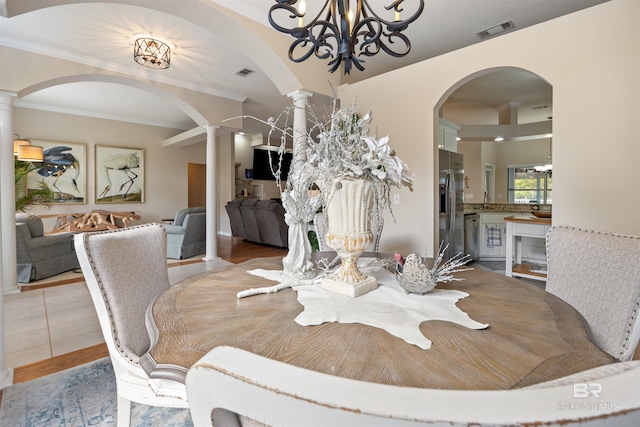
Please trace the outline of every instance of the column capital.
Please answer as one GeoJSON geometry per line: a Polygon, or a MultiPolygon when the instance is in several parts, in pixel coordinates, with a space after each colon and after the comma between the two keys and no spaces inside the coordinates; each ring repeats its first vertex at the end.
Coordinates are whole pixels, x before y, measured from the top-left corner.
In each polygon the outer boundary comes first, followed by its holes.
{"type": "Polygon", "coordinates": [[[17,94],[16,92],[4,90],[0,89],[0,98],[6,98],[4,97],[11,98],[17,98],[17,94]]]}
{"type": "Polygon", "coordinates": [[[300,89],[295,91],[294,91],[287,94],[287,97],[293,98],[294,100],[302,98],[306,99],[310,98],[314,95],[312,94],[314,93],[300,89]]]}
{"type": "Polygon", "coordinates": [[[14,102],[17,97],[17,93],[3,90],[0,90],[0,104],[11,107],[13,107],[14,102]]]}

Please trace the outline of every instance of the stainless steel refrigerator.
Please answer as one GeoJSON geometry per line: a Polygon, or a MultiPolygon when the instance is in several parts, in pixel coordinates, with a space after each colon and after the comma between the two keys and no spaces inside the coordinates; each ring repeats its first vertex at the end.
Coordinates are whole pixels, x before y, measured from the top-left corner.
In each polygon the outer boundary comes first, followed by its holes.
{"type": "Polygon", "coordinates": [[[444,150],[439,150],[439,235],[440,241],[444,242],[443,247],[448,245],[444,259],[447,260],[459,253],[464,254],[464,190],[463,181],[464,177],[463,160],[462,154],[452,152],[444,150]]]}

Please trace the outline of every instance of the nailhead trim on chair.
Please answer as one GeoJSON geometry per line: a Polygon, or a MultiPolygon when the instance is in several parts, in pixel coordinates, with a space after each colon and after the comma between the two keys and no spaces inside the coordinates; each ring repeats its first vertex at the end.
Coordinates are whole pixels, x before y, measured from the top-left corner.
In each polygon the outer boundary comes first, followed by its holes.
{"type": "MultiPolygon", "coordinates": [[[[617,353],[617,359],[620,360],[624,355],[630,344],[630,339],[634,326],[638,321],[638,314],[640,310],[640,300],[637,300],[633,309],[629,320],[628,329],[624,331],[624,342],[622,346],[622,350],[617,353]]],[[[625,235],[616,233],[594,230],[589,230],[573,226],[560,225],[552,227],[552,229],[557,229],[561,228],[605,236],[610,236],[628,239],[640,240],[640,236],[625,235]]],[[[547,239],[545,244],[547,253],[549,255],[549,239],[547,239]]]]}
{"type": "MultiPolygon", "coordinates": [[[[129,353],[123,348],[119,341],[114,324],[114,318],[112,312],[106,293],[105,293],[102,279],[99,273],[94,269],[95,265],[91,250],[87,247],[86,240],[86,233],[83,237],[83,244],[89,261],[92,267],[93,273],[95,276],[109,317],[114,343],[120,354],[134,366],[139,366],[139,362],[133,359],[129,353]]],[[[148,223],[135,226],[137,228],[142,228],[150,226],[155,226],[160,225],[155,223],[148,223]]],[[[92,232],[91,235],[112,233],[112,230],[104,230],[106,231],[92,232]]]]}

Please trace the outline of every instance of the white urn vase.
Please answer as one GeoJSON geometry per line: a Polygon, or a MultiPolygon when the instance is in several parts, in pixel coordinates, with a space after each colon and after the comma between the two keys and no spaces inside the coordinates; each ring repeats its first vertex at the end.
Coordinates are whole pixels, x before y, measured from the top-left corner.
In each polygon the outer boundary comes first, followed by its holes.
{"type": "Polygon", "coordinates": [[[321,281],[321,285],[325,290],[352,297],[357,297],[377,288],[377,280],[373,277],[367,276],[358,270],[357,263],[358,259],[362,252],[371,245],[373,238],[370,227],[370,212],[372,205],[374,187],[372,182],[367,180],[347,178],[343,178],[339,180],[334,180],[332,188],[327,191],[328,201],[326,209],[328,231],[326,237],[327,244],[337,252],[341,259],[341,266],[336,272],[321,281]]]}

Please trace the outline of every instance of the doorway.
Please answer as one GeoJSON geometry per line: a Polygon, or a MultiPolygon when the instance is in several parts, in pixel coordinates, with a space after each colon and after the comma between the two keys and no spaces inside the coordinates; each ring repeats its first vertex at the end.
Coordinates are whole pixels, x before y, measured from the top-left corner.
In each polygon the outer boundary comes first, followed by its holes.
{"type": "Polygon", "coordinates": [[[484,199],[484,203],[495,203],[495,166],[492,164],[485,164],[485,178],[484,199]]]}
{"type": "Polygon", "coordinates": [[[188,163],[188,207],[206,207],[206,164],[188,163]]]}

